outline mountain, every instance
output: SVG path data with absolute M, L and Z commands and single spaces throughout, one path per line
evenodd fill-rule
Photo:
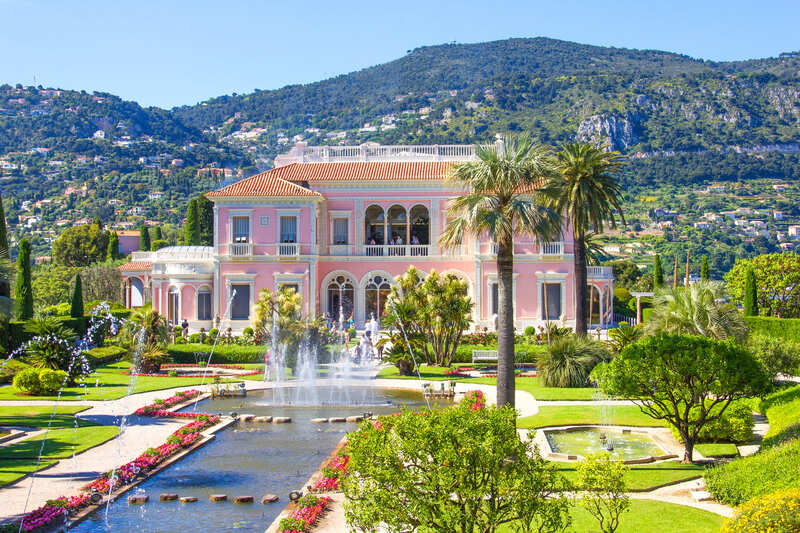
M 401 144 L 490 142 L 497 134 L 524 132 L 552 145 L 577 139 L 600 142 L 627 155 L 630 162 L 623 175 L 629 191 L 649 198 L 661 185 L 698 186 L 709 181 L 749 182 L 766 178 L 795 182 L 800 176 L 800 53 L 785 53 L 779 57 L 715 63 L 663 51 L 601 47 L 533 37 L 473 44 L 450 44 L 417 48 L 397 60 L 318 82 L 241 95 L 220 96 L 195 105 L 166 110 L 142 107 L 109 94 L 6 85 L 0 87 L 0 190 L 8 201 L 7 214 L 25 230 L 41 227 L 46 242 L 55 222 L 97 215 L 104 220 L 138 222 L 143 218 L 180 223 L 186 199 L 227 179 L 270 167 L 274 156 L 301 140 L 313 144 L 358 144 L 366 142 Z M 87 185 L 84 194 L 75 197 L 67 191 Z M 23 200 L 40 201 L 23 209 Z

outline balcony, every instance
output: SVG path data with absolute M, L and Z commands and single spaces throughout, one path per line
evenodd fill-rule
M 564 250 L 563 242 L 559 241 L 560 242 L 542 242 L 540 245 L 540 254 L 543 256 L 559 256 L 563 255 L 563 248 Z
M 600 280 L 601 279 L 613 279 L 613 268 L 609 266 L 587 266 L 587 275 L 588 279 Z
M 278 252 L 278 256 L 283 259 L 291 259 L 295 258 L 299 256 L 299 243 L 279 243 L 277 246 Z
M 232 257 L 248 257 L 252 256 L 252 243 L 228 243 L 228 255 Z
M 425 257 L 430 255 L 431 245 L 363 245 L 363 255 L 369 257 Z

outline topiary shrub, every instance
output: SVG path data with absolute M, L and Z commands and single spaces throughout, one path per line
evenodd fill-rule
M 41 369 L 38 375 L 39 385 L 39 394 L 46 395 L 51 395 L 56 394 L 61 387 L 65 384 L 67 373 L 61 370 Z
M 35 395 L 39 395 L 39 369 L 35 368 L 26 368 L 15 375 L 13 382 L 14 387 L 22 391 Z
M 591 371 L 598 362 L 611 360 L 611 354 L 599 342 L 576 336 L 570 336 L 555 340 L 546 352 L 539 355 L 537 364 L 539 375 L 545 386 L 554 387 L 584 387 L 588 385 L 588 378 Z
M 529 337 L 537 335 L 536 334 L 536 330 L 534 326 L 527 326 L 524 330 L 524 334 Z
M 0 370 L 0 383 L 11 383 L 16 375 L 21 371 L 29 367 L 29 365 L 23 362 L 14 360 L 13 359 L 8 361 Z
M 773 493 L 752 499 L 738 508 L 736 514 L 724 524 L 721 533 L 760 533 L 764 532 L 779 533 L 795 533 L 800 530 L 800 489 L 795 488 L 777 491 Z
M 749 442 L 753 436 L 754 419 L 750 406 L 745 402 L 737 402 L 731 404 L 725 411 L 721 417 L 717 419 L 704 424 L 699 433 L 697 439 L 698 442 L 729 442 L 740 443 Z M 674 436 L 679 439 L 680 437 L 677 431 L 671 427 Z M 712 414 L 717 412 L 715 409 Z
M 194 344 L 198 344 L 202 342 L 202 335 L 199 333 L 193 333 L 188 336 L 188 342 Z

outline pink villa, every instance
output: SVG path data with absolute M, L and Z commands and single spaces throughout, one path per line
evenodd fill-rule
M 276 157 L 275 168 L 206 194 L 214 203 L 214 247 L 187 246 L 168 247 L 155 252 L 132 252 L 132 262 L 122 266 L 126 306 L 138 307 L 148 300 L 174 324 L 188 319 L 191 330 L 231 327 L 235 333 L 245 329 L 254 317 L 253 308 L 260 290 L 291 286 L 302 295 L 305 313 L 312 315 L 327 314 L 338 320 L 340 307 L 360 328 L 371 315 L 380 315 L 394 278 L 412 265 L 422 271 L 450 272 L 466 280 L 474 304 L 474 326 L 493 328 L 497 304 L 497 278 L 493 243 L 488 239 L 470 239 L 459 250 L 443 250 L 437 242 L 447 223 L 447 202 L 462 192 L 445 181 L 452 164 L 475 159 L 473 145 L 389 146 L 308 146 L 300 142 L 289 153 Z M 575 318 L 572 232 L 564 232 L 563 241 L 542 243 L 521 235 L 516 241 L 514 271 L 515 327 L 538 326 L 551 319 L 573 327 Z M 589 268 L 592 301 L 591 327 L 603 327 L 613 320 L 613 276 L 610 266 Z

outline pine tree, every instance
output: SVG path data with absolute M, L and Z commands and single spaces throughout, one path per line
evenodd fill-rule
M 115 260 L 119 258 L 119 241 L 118 236 L 116 232 L 111 232 L 109 238 L 106 258 L 108 262 Z
M 191 199 L 187 207 L 186 222 L 184 229 L 184 237 L 183 241 L 184 245 L 200 245 L 200 223 L 198 215 L 198 204 L 197 199 Z
M 710 270 L 707 256 L 703 256 L 701 264 L 701 279 L 704 281 L 710 281 Z
M 140 228 L 140 234 L 139 249 L 142 251 L 150 251 L 150 246 L 151 242 L 148 228 L 146 225 L 142 224 Z
M 197 198 L 197 207 L 200 232 L 200 240 L 199 244 L 205 246 L 213 246 L 214 207 L 212 202 L 204 196 L 202 195 Z
M 654 289 L 662 287 L 664 282 L 662 265 L 660 255 L 656 254 L 654 257 Z
M 24 238 L 20 241 L 17 265 L 17 280 L 14 295 L 16 302 L 16 314 L 18 319 L 23 320 L 27 320 L 33 317 L 33 299 L 31 273 L 31 248 L 29 240 Z
M 759 312 L 758 307 L 756 277 L 753 269 L 751 268 L 746 272 L 744 299 L 744 316 L 757 316 Z
M 74 318 L 79 318 L 84 316 L 84 307 L 82 293 L 82 284 L 80 275 L 78 274 L 75 276 L 73 293 L 71 303 L 70 316 Z

